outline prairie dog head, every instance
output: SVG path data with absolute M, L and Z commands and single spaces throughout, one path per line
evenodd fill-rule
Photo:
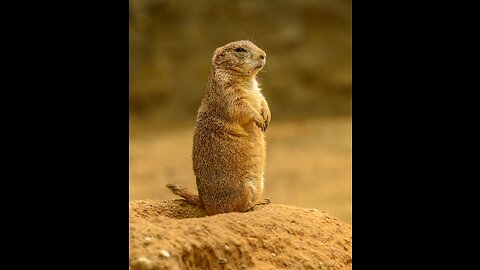
M 242 76 L 254 76 L 262 69 L 266 62 L 266 53 L 251 42 L 247 40 L 242 40 L 229 43 L 216 49 L 212 61 L 213 66 L 217 69 L 223 70 L 227 72 Z

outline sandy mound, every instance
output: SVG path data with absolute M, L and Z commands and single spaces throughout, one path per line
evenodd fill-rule
M 275 204 L 255 207 L 254 211 L 243 213 L 231 213 L 205 217 L 203 210 L 182 200 L 161 201 L 143 200 L 130 202 L 129 216 L 130 220 L 130 269 L 301 269 L 352 269 L 352 227 L 322 211 Z

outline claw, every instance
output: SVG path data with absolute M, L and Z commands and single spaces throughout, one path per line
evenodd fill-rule
M 256 125 L 263 131 L 267 130 L 266 129 L 266 122 L 259 122 L 255 121 Z

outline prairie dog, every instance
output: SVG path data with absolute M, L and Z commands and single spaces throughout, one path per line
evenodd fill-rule
M 205 209 L 207 215 L 231 212 L 244 212 L 250 210 L 257 204 L 267 204 L 270 200 L 261 198 L 264 187 L 264 173 L 266 150 L 264 134 L 271 120 L 271 115 L 269 107 L 261 91 L 256 76 L 266 63 L 266 53 L 250 41 L 244 40 L 229 43 L 215 50 L 212 60 L 212 67 L 197 116 L 193 142 L 193 167 L 198 190 L 198 195 L 193 194 L 184 186 L 173 184 L 166 185 L 174 193 L 184 198 L 189 202 Z

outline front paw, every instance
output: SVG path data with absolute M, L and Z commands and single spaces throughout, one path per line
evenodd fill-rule
M 269 111 L 266 111 L 262 110 L 261 113 L 260 113 L 263 119 L 265 128 L 263 131 L 265 131 L 268 127 L 271 119 L 271 115 Z
M 255 120 L 255 124 L 263 131 L 265 131 L 266 130 L 268 125 L 266 121 L 262 118 Z

